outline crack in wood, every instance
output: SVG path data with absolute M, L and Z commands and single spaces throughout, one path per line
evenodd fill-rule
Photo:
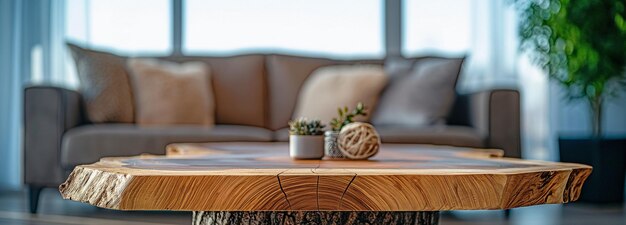
M 321 167 L 321 163 L 318 163 L 316 167 L 315 168 L 311 168 L 311 171 L 314 175 L 316 172 L 315 171 Z
M 318 174 L 317 178 L 316 189 L 316 200 L 317 208 L 318 212 L 320 210 L 319 199 L 319 189 L 320 177 Z
M 318 174 L 317 178 L 316 187 L 316 204 L 318 212 L 320 210 L 319 201 L 320 196 L 319 195 L 319 191 L 320 177 Z M 311 171 L 314 175 L 316 172 L 315 172 L 321 165 L 321 160 L 316 167 L 311 169 Z
M 289 170 L 285 170 L 281 172 L 276 175 L 280 189 L 283 194 L 285 199 L 288 204 L 290 211 L 292 208 L 292 207 L 287 195 L 283 188 L 282 183 L 280 177 L 281 174 Z
M 354 181 L 357 176 L 356 172 L 346 187 L 342 194 L 340 199 L 338 208 L 342 208 L 341 207 L 343 203 L 343 200 L 344 196 L 348 190 L 352 183 Z

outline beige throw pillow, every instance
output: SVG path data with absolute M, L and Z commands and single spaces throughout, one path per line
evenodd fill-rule
M 358 102 L 362 102 L 372 110 L 375 105 L 380 93 L 385 86 L 387 81 L 387 77 L 381 65 L 337 65 L 333 66 L 322 67 L 316 70 L 309 76 L 301 88 L 294 113 L 292 118 L 306 117 L 312 119 L 320 119 L 324 123 L 328 123 L 332 118 L 337 117 L 337 108 L 347 106 L 354 109 Z M 361 121 L 367 121 L 367 118 Z
M 189 62 L 181 64 L 151 59 L 128 59 L 128 67 L 131 75 L 131 79 L 135 97 L 136 123 L 140 125 L 169 125 L 180 124 L 214 126 L 215 105 L 211 83 L 209 66 L 201 62 Z

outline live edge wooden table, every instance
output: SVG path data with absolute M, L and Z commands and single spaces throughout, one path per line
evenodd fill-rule
M 292 160 L 288 155 L 288 146 L 283 143 L 218 143 L 214 144 L 176 144 L 168 146 L 167 156 L 144 156 L 121 158 L 106 158 L 94 164 L 77 166 L 60 189 L 64 198 L 88 203 L 100 207 L 119 210 L 164 210 L 193 211 L 193 224 L 201 225 L 210 224 L 412 224 L 429 225 L 438 223 L 439 211 L 451 210 L 505 209 L 542 204 L 565 203 L 576 200 L 585 180 L 591 172 L 591 167 L 579 164 L 548 162 L 503 158 L 501 150 L 484 150 L 412 145 L 383 145 L 379 154 L 369 160 L 356 161 L 342 160 Z

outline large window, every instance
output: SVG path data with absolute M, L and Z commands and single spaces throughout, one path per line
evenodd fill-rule
M 184 54 L 235 54 L 245 52 L 289 53 L 339 57 L 382 57 L 384 53 L 384 0 L 189 0 L 182 0 L 182 50 Z M 173 0 L 66 0 L 66 39 L 91 47 L 130 54 L 170 54 L 173 50 L 173 8 Z
M 409 56 L 432 53 L 439 54 L 463 54 L 469 51 L 472 43 L 472 23 L 473 19 L 471 13 L 474 5 L 472 0 L 403 0 L 403 11 L 403 54 Z
M 227 0 L 186 0 L 184 4 L 183 14 L 184 18 L 183 51 L 189 54 L 209 52 L 216 53 L 249 52 L 265 52 L 300 53 L 318 55 L 331 55 L 336 57 L 369 56 L 380 57 L 384 55 L 384 34 L 383 19 L 384 0 Z
M 171 36 L 172 29 L 171 18 L 171 0 L 66 0 L 66 36 L 69 40 L 81 43 L 92 47 L 128 53 L 157 54 L 169 54 L 172 49 Z

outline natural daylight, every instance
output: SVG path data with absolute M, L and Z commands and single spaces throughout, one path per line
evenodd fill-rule
M 0 0 L 0 225 L 407 225 L 626 225 L 625 191 L 626 167 L 626 1 L 620 0 L 164 0 Z

